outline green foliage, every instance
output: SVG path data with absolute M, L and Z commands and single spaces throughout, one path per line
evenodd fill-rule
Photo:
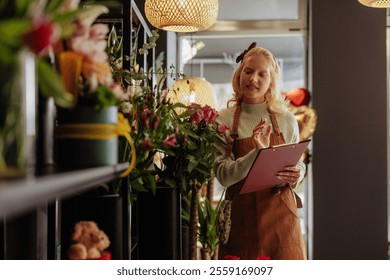
M 83 93 L 80 99 L 79 105 L 84 105 L 88 106 L 91 105 L 97 110 L 102 110 L 110 106 L 116 106 L 120 104 L 120 101 L 116 98 L 111 89 L 110 90 L 107 86 L 99 85 L 95 91 Z
M 213 254 L 219 242 L 217 235 L 216 226 L 218 212 L 222 201 L 223 193 L 215 208 L 211 204 L 207 197 L 205 198 L 203 204 L 200 200 L 200 198 L 198 195 L 197 199 L 198 219 L 199 223 L 198 228 L 198 239 L 199 241 L 205 249 L 210 249 L 210 254 Z
M 181 114 L 175 113 L 171 114 L 171 125 L 169 128 L 169 135 L 175 135 L 176 143 L 170 150 L 170 154 L 165 154 L 162 160 L 163 164 L 162 168 L 159 168 L 159 178 L 167 184 L 173 187 L 180 187 L 183 192 L 189 192 L 193 184 L 201 185 L 206 182 L 212 177 L 213 161 L 213 157 L 216 150 L 214 144 L 217 140 L 218 132 L 215 120 L 216 116 L 218 115 L 216 111 L 207 106 L 202 107 L 198 104 L 192 104 L 188 106 L 176 102 L 175 108 L 186 108 Z M 204 117 L 197 119 L 199 113 Z M 212 116 L 210 119 L 206 116 Z
M 39 79 L 38 80 L 39 85 L 42 95 L 46 97 L 46 98 L 53 97 L 57 105 L 61 107 L 67 108 L 73 105 L 73 96 L 66 91 L 63 84 L 61 79 L 58 75 L 56 71 L 54 70 L 53 66 L 48 64 L 45 60 L 37 60 L 37 71 Z

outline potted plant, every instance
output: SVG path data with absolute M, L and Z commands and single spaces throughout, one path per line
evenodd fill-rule
M 197 197 L 198 222 L 198 241 L 202 244 L 201 253 L 201 259 L 207 260 L 214 256 L 217 252 L 219 242 L 217 234 L 216 224 L 218 213 L 222 201 L 223 194 L 215 207 L 206 196 L 202 202 L 200 196 Z
M 94 5 L 84 9 L 77 17 L 74 23 L 75 29 L 73 33 L 63 44 L 63 48 L 57 52 L 60 72 L 66 88 L 74 97 L 74 109 L 60 109 L 58 115 L 58 128 L 57 132 L 58 142 L 58 162 L 61 167 L 70 168 L 90 167 L 101 165 L 112 165 L 118 162 L 117 150 L 118 150 L 117 140 L 121 127 L 117 120 L 125 122 L 123 126 L 126 131 L 126 123 L 125 119 L 118 118 L 118 106 L 125 93 L 121 86 L 114 82 L 106 50 L 107 44 L 108 26 L 104 24 L 92 24 L 100 14 L 109 12 L 107 8 L 101 5 Z
M 135 41 L 131 58 L 122 58 L 120 50 L 120 40 L 115 40 L 115 33 L 111 33 L 112 42 L 111 46 L 112 50 L 111 60 L 115 78 L 127 89 L 125 99 L 121 102 L 119 109 L 128 120 L 131 125 L 131 135 L 136 147 L 136 159 L 135 166 L 130 173 L 127 179 L 131 188 L 131 199 L 140 219 L 136 221 L 138 234 L 137 246 L 139 259 L 175 259 L 179 258 L 178 250 L 180 243 L 179 233 L 180 229 L 177 225 L 180 220 L 180 191 L 157 180 L 158 169 L 155 167 L 160 163 L 159 158 L 161 154 L 172 154 L 171 150 L 174 143 L 170 133 L 170 128 L 173 124 L 172 116 L 175 112 L 176 105 L 171 103 L 167 98 L 167 90 L 162 89 L 165 79 L 168 75 L 177 75 L 172 73 L 168 74 L 162 67 L 163 52 L 157 57 L 155 70 L 146 72 L 136 63 L 136 55 L 143 55 L 153 48 L 158 37 L 158 33 L 155 29 L 148 43 L 136 50 L 137 43 Z M 129 157 L 129 148 L 126 143 L 120 142 L 119 148 L 121 156 L 124 160 Z M 107 191 L 118 190 L 121 182 L 119 181 L 109 187 Z M 129 59 L 131 67 L 127 69 L 122 68 L 123 59 Z M 159 233 L 158 238 L 151 237 L 157 229 Z M 156 85 L 152 85 L 153 76 L 157 81 Z
M 153 30 L 148 42 L 139 47 L 137 39 L 132 43 L 133 49 L 130 57 L 122 55 L 122 40 L 118 40 L 115 28 L 113 27 L 109 36 L 108 48 L 109 60 L 115 81 L 122 85 L 125 90 L 125 98 L 120 102 L 119 109 L 130 123 L 131 127 L 131 136 L 136 146 L 135 165 L 129 175 L 129 181 L 134 191 L 143 192 L 150 191 L 155 194 L 157 184 L 156 181 L 157 170 L 153 167 L 157 157 L 161 153 L 169 153 L 172 145 L 169 138 L 169 128 L 172 124 L 171 116 L 177 106 L 167 100 L 167 90 L 163 88 L 165 80 L 168 76 L 181 75 L 173 72 L 175 68 L 171 68 L 171 74 L 163 69 L 164 52 L 160 53 L 156 59 L 154 70 L 143 69 L 137 62 L 137 56 L 147 55 L 150 49 L 156 47 L 156 42 L 159 37 L 158 30 Z M 120 142 L 120 155 L 124 160 L 130 157 L 128 144 L 124 142 Z M 123 68 L 123 63 L 124 59 L 130 61 L 130 69 Z M 158 81 L 153 84 L 153 80 Z M 139 37 L 135 34 L 135 38 Z
M 110 36 L 111 53 L 110 58 L 114 76 L 127 90 L 127 95 L 119 107 L 131 124 L 131 134 L 136 146 L 136 165 L 129 175 L 130 186 L 137 194 L 137 209 L 142 217 L 138 225 L 143 234 L 139 236 L 138 247 L 146 246 L 153 247 L 169 243 L 167 240 L 147 237 L 154 233 L 149 224 L 154 224 L 160 233 L 165 231 L 160 227 L 169 227 L 167 235 L 171 240 L 173 235 L 177 236 L 177 227 L 168 225 L 173 221 L 180 220 L 180 198 L 181 194 L 188 195 L 192 190 L 195 194 L 198 188 L 212 177 L 211 171 L 213 163 L 214 143 L 226 130 L 226 126 L 217 126 L 215 120 L 218 115 L 216 111 L 207 105 L 203 107 L 198 104 L 185 105 L 180 103 L 172 103 L 167 97 L 168 91 L 162 86 L 166 77 L 184 74 L 173 73 L 175 67 L 171 67 L 171 73 L 163 69 L 162 56 L 158 57 L 154 72 L 144 72 L 136 62 L 135 54 L 146 54 L 150 48 L 155 47 L 158 34 L 154 29 L 150 42 L 137 49 L 133 49 L 132 57 L 122 57 L 121 50 L 121 41 L 117 39 L 114 28 Z M 121 67 L 124 59 L 130 60 L 130 69 L 126 70 Z M 151 85 L 151 77 L 157 77 L 157 84 Z M 196 210 L 196 203 L 193 199 L 191 209 Z M 167 250 L 163 249 L 154 251 L 168 251 L 176 244 L 172 244 Z M 196 224 L 192 234 L 196 240 Z M 172 260 L 174 256 L 164 256 Z M 135 41 L 134 48 L 138 45 Z M 159 254 L 158 258 L 164 258 Z

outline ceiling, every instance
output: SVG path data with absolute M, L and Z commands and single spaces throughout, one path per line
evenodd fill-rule
M 230 80 L 231 71 L 235 66 L 235 57 L 245 49 L 253 42 L 257 42 L 257 44 L 272 51 L 277 59 L 282 59 L 286 61 L 297 58 L 302 52 L 298 54 L 297 50 L 306 48 L 304 39 L 306 35 L 307 7 L 307 0 L 245 0 L 241 1 L 233 0 L 219 0 L 219 9 L 216 23 L 210 28 L 205 31 L 194 33 L 178 33 L 179 43 L 181 49 L 184 44 L 183 39 L 193 43 L 201 42 L 204 43 L 204 47 L 196 51 L 192 50 L 191 53 L 194 58 L 188 62 L 187 66 L 183 66 L 185 63 L 182 57 L 178 61 L 185 73 L 194 72 L 195 75 L 203 76 L 210 80 L 220 83 L 225 75 Z

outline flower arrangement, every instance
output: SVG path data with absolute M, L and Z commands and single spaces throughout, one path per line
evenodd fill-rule
M 139 91 L 135 91 L 130 93 L 127 100 L 123 102 L 120 108 L 129 121 L 132 126 L 131 131 L 131 136 L 137 145 L 136 154 L 136 162 L 135 167 L 129 175 L 131 186 L 138 191 L 145 191 L 149 189 L 154 193 L 156 188 L 158 170 L 155 165 L 156 160 L 161 153 L 166 154 L 173 155 L 171 150 L 174 143 L 170 133 L 173 124 L 171 119 L 174 112 L 175 105 L 170 103 L 166 98 L 167 92 L 158 90 L 156 86 L 154 90 L 147 86 L 143 86 Z M 127 157 L 127 152 L 122 154 Z
M 156 179 L 157 171 L 153 166 L 157 154 L 161 152 L 168 153 L 170 148 L 169 143 L 166 141 L 171 123 L 171 115 L 174 110 L 175 105 L 171 104 L 167 99 L 167 90 L 162 90 L 162 85 L 168 75 L 162 68 L 163 53 L 160 54 L 156 60 L 155 72 L 146 72 L 137 64 L 136 57 L 138 55 L 148 54 L 148 51 L 156 46 L 156 42 L 159 36 L 158 30 L 153 30 L 148 42 L 138 49 L 138 41 L 132 42 L 133 49 L 131 57 L 123 56 L 122 51 L 122 39 L 119 40 L 114 25 L 108 37 L 108 46 L 107 51 L 114 80 L 124 88 L 124 94 L 119 106 L 119 110 L 129 122 L 131 126 L 131 136 L 136 146 L 135 166 L 129 175 L 130 184 L 134 190 L 141 191 L 151 190 L 154 194 L 156 187 Z M 131 156 L 129 146 L 126 142 L 120 139 L 119 148 L 119 156 L 124 162 Z M 115 182 L 111 188 L 107 187 L 105 191 L 112 192 L 117 192 L 121 183 L 121 180 Z M 123 66 L 124 60 L 130 60 L 130 68 L 126 70 Z M 153 86 L 150 85 L 154 76 L 158 80 L 157 84 Z
M 171 153 L 165 155 L 162 159 L 162 164 L 158 174 L 159 180 L 172 187 L 181 187 L 183 191 L 189 192 L 194 184 L 200 187 L 212 177 L 213 159 L 215 148 L 214 144 L 220 136 L 224 134 L 228 128 L 226 125 L 217 125 L 216 121 L 218 114 L 216 110 L 207 105 L 203 107 L 195 103 L 185 106 L 177 102 L 177 106 L 186 109 L 181 114 L 172 114 L 172 126 L 170 126 L 170 132 L 167 140 L 171 146 Z
M 60 72 L 67 89 L 74 96 L 75 102 L 78 106 L 85 106 L 92 107 L 98 111 L 110 106 L 117 106 L 124 97 L 124 91 L 120 84 L 115 83 L 109 62 L 106 50 L 107 46 L 107 36 L 110 28 L 105 24 L 93 24 L 97 17 L 104 13 L 108 13 L 108 9 L 104 6 L 100 5 L 95 5 L 87 7 L 81 11 L 73 22 L 74 28 L 74 32 L 63 45 L 63 49 L 58 52 L 59 64 Z

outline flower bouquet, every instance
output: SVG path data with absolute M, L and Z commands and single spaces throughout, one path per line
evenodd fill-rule
M 66 88 L 74 96 L 74 106 L 71 110 L 63 109 L 59 110 L 57 135 L 59 140 L 58 151 L 58 162 L 61 167 L 89 167 L 101 165 L 112 165 L 118 163 L 118 136 L 124 136 L 132 148 L 132 156 L 130 166 L 121 176 L 126 176 L 131 170 L 135 162 L 133 143 L 130 136 L 130 127 L 127 121 L 122 115 L 118 115 L 118 106 L 124 97 L 124 91 L 120 84 L 115 83 L 106 51 L 107 45 L 108 26 L 104 24 L 94 23 L 98 16 L 109 11 L 103 5 L 92 5 L 82 10 L 73 22 L 73 33 L 67 40 L 63 41 L 62 48 L 58 48 L 57 54 L 60 73 Z

